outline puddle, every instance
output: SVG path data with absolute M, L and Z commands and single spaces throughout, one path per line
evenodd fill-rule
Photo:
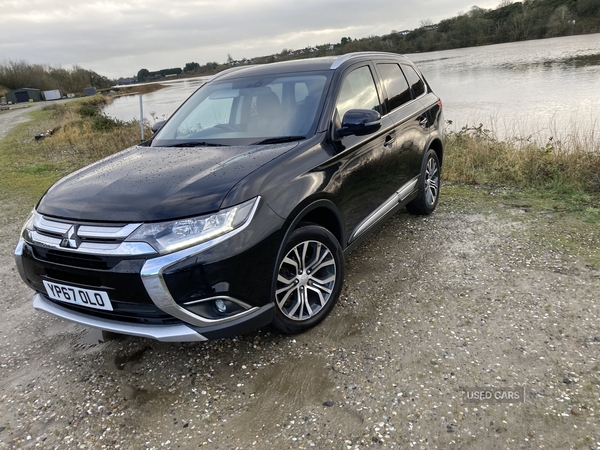
M 314 355 L 305 355 L 299 359 L 291 359 L 273 364 L 257 372 L 247 392 L 251 391 L 251 399 L 243 408 L 241 413 L 228 421 L 229 431 L 238 439 L 255 439 L 257 433 L 275 433 L 295 423 L 300 424 L 307 421 L 309 417 L 318 417 L 335 429 L 343 429 L 346 434 L 362 426 L 362 417 L 354 412 L 340 406 L 345 403 L 342 394 L 336 387 L 336 374 L 328 367 L 326 358 Z
M 140 362 L 143 358 L 145 352 L 151 348 L 150 346 L 146 346 L 130 354 L 121 355 L 115 356 L 114 361 L 115 365 L 118 370 L 124 370 L 128 364 L 135 364 Z
M 84 332 L 79 335 L 75 340 L 75 346 L 79 348 L 88 348 L 97 346 L 113 340 L 119 340 L 124 337 L 121 335 L 109 332 L 94 328 L 86 328 Z

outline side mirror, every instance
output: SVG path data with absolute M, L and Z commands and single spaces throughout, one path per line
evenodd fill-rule
M 337 134 L 340 138 L 352 135 L 361 136 L 365 136 L 375 132 L 381 128 L 381 117 L 379 112 L 373 110 L 359 109 L 354 109 L 346 112 L 344 115 L 341 128 L 337 130 Z
M 164 125 L 167 122 L 164 120 L 160 121 L 159 121 L 154 124 L 151 129 L 153 133 L 154 134 L 160 130 Z

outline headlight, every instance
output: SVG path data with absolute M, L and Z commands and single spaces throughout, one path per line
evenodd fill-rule
M 130 242 L 146 242 L 161 254 L 165 254 L 205 242 L 228 233 L 240 227 L 250 219 L 258 202 L 258 197 L 249 201 L 233 207 L 222 210 L 213 214 L 167 222 L 143 224 L 131 235 L 126 239 Z
M 21 237 L 23 237 L 26 241 L 31 242 L 31 239 L 29 234 L 34 228 L 34 217 L 36 212 L 34 208 L 29 214 L 21 230 Z

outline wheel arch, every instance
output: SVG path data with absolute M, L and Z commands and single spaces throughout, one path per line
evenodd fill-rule
M 443 160 L 444 152 L 443 145 L 442 141 L 438 138 L 434 138 L 430 143 L 428 147 L 428 148 L 432 149 L 436 152 L 440 166 L 440 169 L 443 165 Z
M 278 251 L 275 266 L 278 267 L 290 235 L 302 223 L 309 222 L 323 227 L 333 234 L 343 250 L 345 249 L 345 233 L 342 223 L 341 216 L 337 207 L 331 200 L 325 199 L 318 199 L 300 206 L 289 216 L 293 218 L 288 224 Z M 271 283 L 271 300 L 276 289 L 277 271 L 274 271 Z
M 331 200 L 325 199 L 319 199 L 302 206 L 289 217 L 293 217 L 287 228 L 282 246 L 283 246 L 292 232 L 303 222 L 309 222 L 323 227 L 333 234 L 343 248 L 345 247 L 345 235 L 340 213 L 336 205 Z

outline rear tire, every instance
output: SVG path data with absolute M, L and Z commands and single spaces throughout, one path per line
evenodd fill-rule
M 440 174 L 441 168 L 437 154 L 434 150 L 429 149 L 425 156 L 419 179 L 419 189 L 417 198 L 413 200 L 406 205 L 407 210 L 411 213 L 421 215 L 427 215 L 432 213 L 438 204 L 440 191 Z
M 306 224 L 293 231 L 285 244 L 282 258 L 276 269 L 276 285 L 274 294 L 275 312 L 273 323 L 280 331 L 290 334 L 301 333 L 317 325 L 330 313 L 338 299 L 342 287 L 344 271 L 344 260 L 341 246 L 335 237 L 326 229 L 318 225 Z

